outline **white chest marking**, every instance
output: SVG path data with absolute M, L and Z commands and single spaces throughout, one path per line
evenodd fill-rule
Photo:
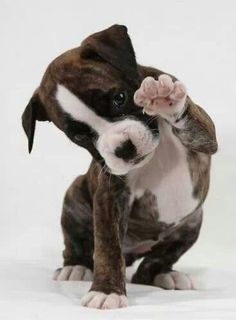
M 163 121 L 160 121 L 160 142 L 152 159 L 144 167 L 132 170 L 128 175 L 129 186 L 130 186 L 133 199 L 142 195 L 141 190 L 150 190 L 156 197 L 159 216 L 160 221 L 168 224 L 173 223 L 177 224 L 184 217 L 194 211 L 198 203 L 197 199 L 194 199 L 192 195 L 193 188 L 188 166 L 186 150 L 180 141 L 172 132 L 170 125 Z

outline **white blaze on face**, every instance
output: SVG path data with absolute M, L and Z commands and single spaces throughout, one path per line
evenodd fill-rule
M 154 150 L 158 144 L 159 140 L 153 137 L 153 135 L 149 129 L 140 121 L 131 119 L 126 119 L 115 122 L 110 122 L 99 116 L 69 90 L 65 86 L 58 84 L 57 87 L 56 98 L 60 106 L 64 112 L 70 115 L 72 119 L 82 122 L 90 126 L 98 134 L 98 138 L 96 142 L 96 147 L 98 151 L 104 159 L 107 165 L 110 169 L 112 173 L 120 175 L 125 174 L 134 168 L 142 166 L 151 159 Z M 139 157 L 149 154 L 144 160 L 137 164 L 125 161 L 115 155 L 115 149 L 124 142 L 130 139 L 135 146 Z
M 64 86 L 59 84 L 57 86 L 56 98 L 65 113 L 69 114 L 72 118 L 73 119 L 84 123 L 89 125 L 92 128 L 100 135 L 109 127 L 111 126 L 111 123 L 110 123 L 101 117 L 97 115 L 94 111 L 87 107 L 85 103 L 83 103 L 80 99 Z

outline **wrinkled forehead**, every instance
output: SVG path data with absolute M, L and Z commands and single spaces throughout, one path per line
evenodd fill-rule
M 90 90 L 96 90 L 107 91 L 112 88 L 117 87 L 122 87 L 127 86 L 120 76 L 118 72 L 112 68 L 107 66 L 105 63 L 97 63 L 93 65 L 87 64 L 77 70 L 77 66 L 72 66 L 71 74 L 68 78 L 66 75 L 61 83 L 68 85 L 74 92 L 82 93 L 82 92 Z
M 118 70 L 110 64 L 105 61 L 99 60 L 90 60 L 88 59 L 84 60 L 80 57 L 80 53 L 79 48 L 74 51 L 73 50 L 67 53 L 59 59 L 54 62 L 51 69 L 53 74 L 53 77 L 56 78 L 56 82 L 64 85 L 73 92 L 78 94 L 85 91 L 90 90 L 96 89 L 106 91 L 112 88 L 118 88 L 123 87 L 132 90 L 136 90 L 138 86 L 137 79 L 127 79 L 125 74 Z

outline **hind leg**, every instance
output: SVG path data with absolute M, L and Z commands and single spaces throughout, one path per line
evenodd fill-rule
M 198 209 L 193 215 L 191 219 L 186 222 L 158 243 L 153 247 L 151 251 L 147 253 L 137 270 L 132 279 L 133 283 L 152 285 L 167 289 L 177 289 L 181 290 L 194 289 L 194 285 L 190 277 L 186 274 L 179 272 L 173 270 L 173 266 L 186 251 L 194 244 L 198 237 L 201 225 L 202 217 L 202 210 Z
M 64 201 L 61 223 L 63 232 L 65 248 L 63 252 L 64 263 L 62 268 L 56 270 L 54 274 L 54 280 L 61 281 L 85 280 L 90 281 L 93 277 L 92 269 L 93 271 L 93 222 L 91 201 L 85 177 L 81 176 L 75 180 L 67 192 Z

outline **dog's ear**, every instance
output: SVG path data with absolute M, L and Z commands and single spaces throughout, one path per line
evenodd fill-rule
M 39 97 L 39 95 L 37 91 L 36 91 L 31 98 L 22 115 L 22 125 L 25 132 L 28 138 L 28 149 L 29 153 L 31 152 L 33 145 L 34 135 L 36 123 L 36 120 L 41 121 L 50 121 L 48 118 L 46 111 Z
M 120 71 L 129 78 L 133 79 L 137 79 L 138 75 L 137 65 L 135 57 L 135 53 L 129 36 L 127 32 L 127 27 L 120 25 L 114 25 L 109 28 L 103 31 L 94 34 L 90 36 L 82 42 L 81 49 L 81 57 L 87 59 L 102 59 L 107 62 Z

